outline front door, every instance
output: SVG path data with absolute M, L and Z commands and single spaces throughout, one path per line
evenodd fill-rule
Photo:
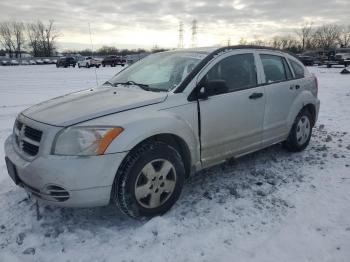
M 258 85 L 255 57 L 253 53 L 242 53 L 233 55 L 225 55 L 211 67 L 201 80 L 200 83 L 204 83 L 212 80 L 224 80 L 228 88 L 227 92 L 221 94 L 210 96 L 207 100 L 199 100 L 201 133 L 201 155 L 203 166 L 209 166 L 220 162 L 230 157 L 243 154 L 261 147 L 264 110 L 265 102 L 264 87 Z

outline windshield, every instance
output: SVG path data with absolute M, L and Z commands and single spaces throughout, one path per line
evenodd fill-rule
M 184 79 L 205 56 L 206 58 L 206 54 L 193 52 L 165 52 L 150 55 L 122 71 L 108 81 L 110 84 L 115 85 L 122 83 L 135 83 L 149 87 L 148 90 L 157 91 L 168 91 L 179 85 Z

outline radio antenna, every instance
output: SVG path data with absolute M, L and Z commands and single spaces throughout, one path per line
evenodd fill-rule
M 90 37 L 91 47 L 91 57 L 93 60 L 93 45 L 91 32 L 90 23 L 88 23 Z M 94 68 L 95 73 L 96 87 L 98 87 L 98 81 L 96 69 L 96 65 Z

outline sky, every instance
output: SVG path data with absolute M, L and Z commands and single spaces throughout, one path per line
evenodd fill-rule
M 121 48 L 151 48 L 155 46 L 173 48 L 178 46 L 180 20 L 184 23 L 184 43 L 186 48 L 191 45 L 191 25 L 193 20 L 198 20 L 197 46 L 209 46 L 226 44 L 229 39 L 231 44 L 237 44 L 241 38 L 253 41 L 259 39 L 265 39 L 277 35 L 293 34 L 297 28 L 310 21 L 317 25 L 332 23 L 341 24 L 350 24 L 350 0 L 225 0 L 205 0 L 201 1 L 187 0 L 99 0 L 0 0 L 0 20 L 21 20 L 28 22 L 39 20 L 46 21 L 53 19 L 61 35 L 58 41 L 59 50 L 91 48 L 89 29 L 90 24 L 92 41 L 95 49 L 104 45 L 114 46 Z

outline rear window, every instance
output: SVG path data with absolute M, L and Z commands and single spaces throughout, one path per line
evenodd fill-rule
M 263 66 L 265 74 L 265 83 L 272 83 L 286 80 L 287 79 L 283 62 L 283 58 L 279 56 L 273 55 L 261 54 L 260 56 Z
M 289 59 L 289 61 L 294 72 L 295 76 L 295 78 L 304 78 L 305 76 L 305 71 L 303 66 L 298 63 L 294 61 Z

